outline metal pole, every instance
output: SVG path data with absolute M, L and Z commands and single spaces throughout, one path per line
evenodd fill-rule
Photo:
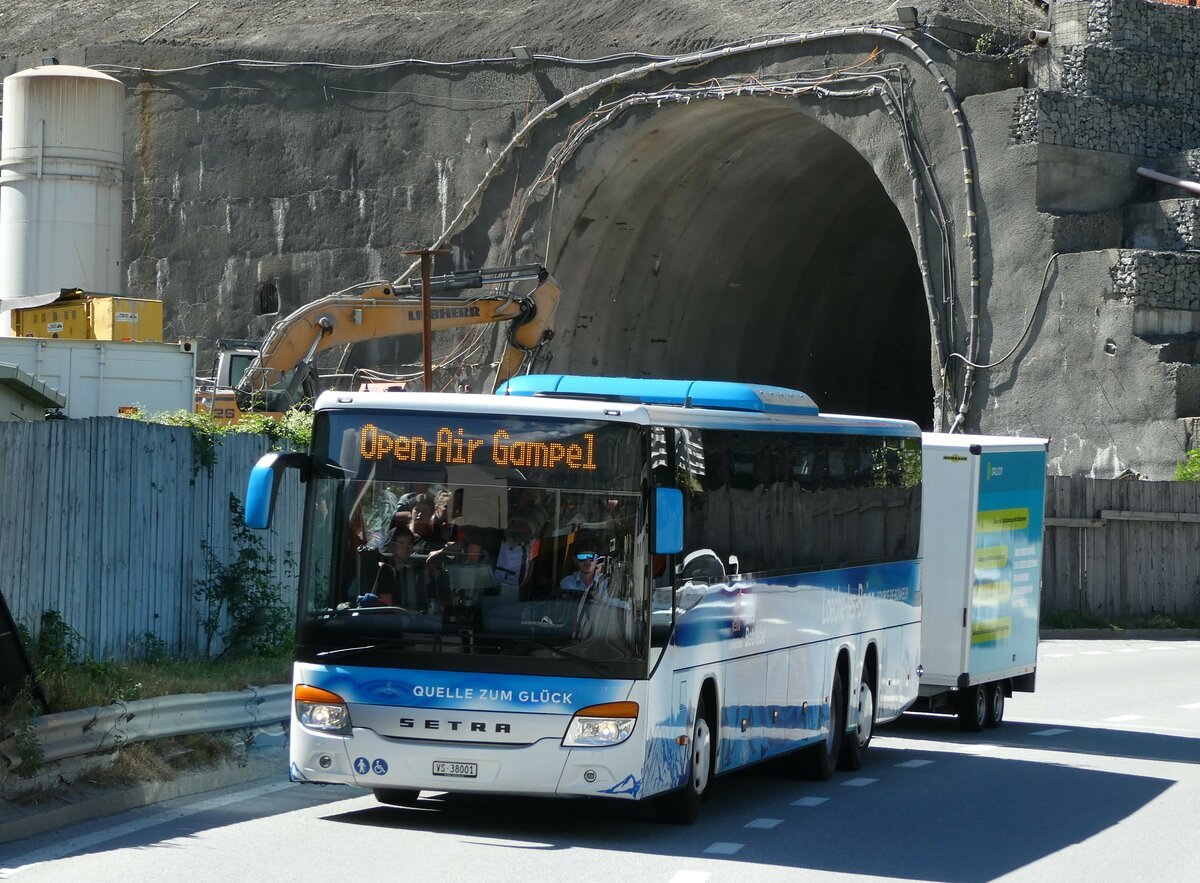
M 422 336 L 424 388 L 425 392 L 432 391 L 431 315 L 430 292 L 432 261 L 434 255 L 449 253 L 446 249 L 420 249 L 403 252 L 407 255 L 418 255 L 421 260 L 421 270 L 422 288 L 421 292 L 422 308 Z
M 1200 182 L 1183 179 L 1170 175 L 1145 167 L 1138 167 L 1136 170 L 1137 174 L 1146 178 L 1175 186 L 1193 193 L 1200 194 Z

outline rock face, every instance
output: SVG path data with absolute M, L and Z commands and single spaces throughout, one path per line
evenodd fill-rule
M 136 10 L 89 2 L 19 3 L 0 20 L 0 74 L 34 64 L 45 54 L 110 72 L 127 84 L 125 261 L 128 292 L 164 298 L 168 337 L 198 337 L 204 355 L 217 337 L 257 337 L 298 305 L 359 282 L 397 278 L 410 267 L 407 249 L 445 242 L 453 251 L 437 268 L 545 262 L 564 286 L 557 336 L 535 359 L 538 370 L 754 380 L 804 388 L 824 410 L 906 416 L 932 428 L 1048 436 L 1055 470 L 1108 476 L 1130 470 L 1166 478 L 1188 444 L 1200 397 L 1197 345 L 1196 202 L 1136 176 L 1137 166 L 1193 175 L 1200 138 L 1194 121 L 1200 10 L 1133 0 L 1055 3 L 1052 22 L 1041 3 L 941 3 L 914 32 L 898 30 L 891 3 L 526 3 L 357 3 L 136 5 Z M 438 387 L 485 386 L 499 335 L 495 329 L 438 335 Z M 325 368 L 419 373 L 420 340 L 400 337 L 326 355 Z M 1026 36 L 1032 27 L 1052 31 L 1048 45 L 1034 47 Z M 513 46 L 529 47 L 533 63 L 517 60 Z

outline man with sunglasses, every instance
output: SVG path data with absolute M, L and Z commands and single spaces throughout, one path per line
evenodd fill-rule
M 577 569 L 575 573 L 569 575 L 560 582 L 560 589 L 567 592 L 589 592 L 592 599 L 608 601 L 607 578 L 600 569 L 600 559 L 595 551 L 580 551 L 574 556 Z

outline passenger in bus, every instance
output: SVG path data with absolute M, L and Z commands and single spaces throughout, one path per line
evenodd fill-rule
M 413 501 L 409 519 L 409 528 L 414 536 L 416 554 L 425 555 L 445 545 L 445 540 L 435 521 L 436 504 L 434 496 L 428 494 L 421 494 Z
M 421 608 L 424 593 L 419 590 L 420 580 L 412 560 L 414 548 L 414 536 L 406 527 L 394 531 L 390 542 L 387 548 L 388 556 L 385 564 L 386 570 L 381 569 L 381 578 L 376 593 L 386 606 L 397 606 L 413 610 Z
M 533 570 L 532 564 L 536 555 L 534 534 L 537 527 L 531 519 L 520 516 L 513 516 L 509 520 L 504 537 L 497 552 L 494 574 L 496 582 L 501 588 L 501 596 L 509 600 L 517 600 L 520 588 L 528 583 Z

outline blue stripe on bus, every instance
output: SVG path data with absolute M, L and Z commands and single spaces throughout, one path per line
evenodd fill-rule
M 673 642 L 684 647 L 741 639 L 750 646 L 750 634 L 767 627 L 772 634 L 762 641 L 761 650 L 772 650 L 822 640 L 833 634 L 848 634 L 893 626 L 915 618 L 914 609 L 917 603 L 918 561 L 902 561 L 832 570 L 749 579 L 707 585 L 704 599 L 678 617 Z M 886 622 L 879 618 L 878 600 L 895 602 Z
M 628 696 L 629 681 L 422 670 L 350 667 L 332 665 L 302 664 L 302 683 L 336 693 L 349 703 L 387 706 L 553 714 L 571 714 L 590 705 L 623 700 Z

